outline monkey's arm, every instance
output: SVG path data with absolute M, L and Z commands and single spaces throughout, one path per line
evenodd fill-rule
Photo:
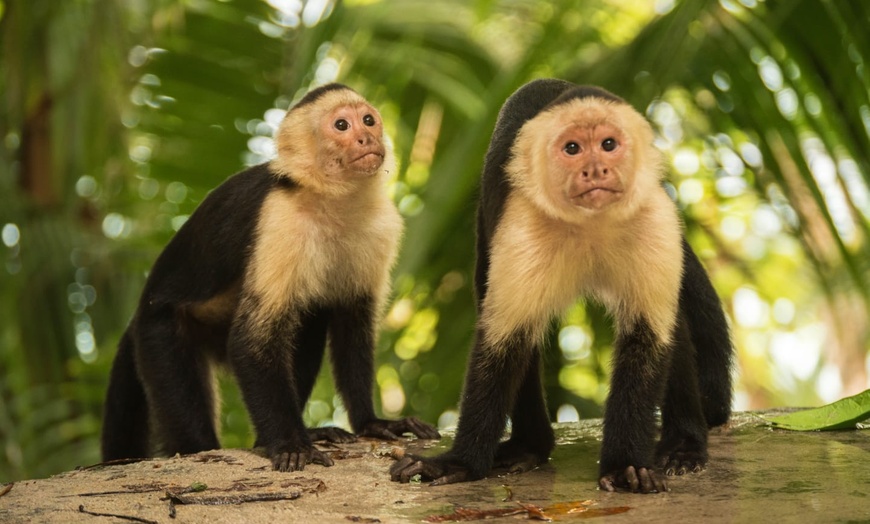
M 387 420 L 376 417 L 372 399 L 372 385 L 374 373 L 375 323 L 375 302 L 369 294 L 349 301 L 335 307 L 329 327 L 330 351 L 336 384 L 349 413 L 351 426 L 357 435 L 392 440 L 405 433 L 410 433 L 420 438 L 437 439 L 441 436 L 434 427 L 413 417 L 396 420 Z
M 293 367 L 292 357 L 298 342 L 298 331 L 293 320 L 275 321 L 268 328 L 254 327 L 255 323 L 248 312 L 250 307 L 244 301 L 240 307 L 242 312 L 235 320 L 228 343 L 228 355 L 257 433 L 257 444 L 263 446 L 275 469 L 281 471 L 301 471 L 307 463 L 318 463 L 328 467 L 333 464 L 331 458 L 313 446 L 303 422 L 298 394 L 288 369 Z
M 669 476 L 701 471 L 708 461 L 707 442 L 708 429 L 702 406 L 699 391 L 699 378 L 696 364 L 697 352 L 692 343 L 683 301 L 672 341 L 672 352 L 666 390 L 661 410 L 661 436 L 656 448 L 656 464 Z
M 604 421 L 604 431 L 600 463 L 599 488 L 608 491 L 615 491 L 618 487 L 646 493 L 668 491 L 666 479 L 654 471 L 655 414 L 656 406 L 663 395 L 669 361 L 668 348 L 659 343 L 655 334 L 645 320 L 639 318 L 625 330 L 621 330 L 616 340 L 610 393 L 606 403 Z
M 453 447 L 447 452 L 435 457 L 406 456 L 392 465 L 390 471 L 392 481 L 409 482 L 411 478 L 418 474 L 433 485 L 441 485 L 484 478 L 491 468 L 503 433 L 508 412 L 532 359 L 538 356 L 516 338 L 511 339 L 499 347 L 486 346 L 482 332 L 478 332 L 470 359 L 462 398 L 461 413 Z

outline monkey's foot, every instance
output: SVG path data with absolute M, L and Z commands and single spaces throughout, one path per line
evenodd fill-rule
M 548 456 L 543 456 L 530 450 L 526 447 L 511 440 L 508 440 L 499 444 L 495 457 L 494 466 L 501 468 L 507 468 L 507 472 L 511 474 L 527 472 L 548 461 Z
M 704 469 L 708 460 L 705 441 L 700 442 L 694 439 L 681 438 L 679 439 L 663 439 L 658 443 L 656 451 L 656 465 L 662 469 L 667 476 L 683 475 L 689 472 L 696 473 Z
M 427 458 L 411 455 L 407 455 L 393 464 L 390 469 L 391 480 L 396 482 L 407 483 L 417 476 L 423 481 L 430 481 L 429 486 L 436 486 L 475 480 L 470 471 L 465 465 L 455 460 L 450 459 L 443 456 Z
M 704 469 L 708 461 L 708 457 L 706 452 L 695 450 L 671 450 L 671 451 L 659 454 L 656 462 L 658 467 L 662 469 L 667 476 L 682 475 L 689 473 L 698 473 Z
M 626 490 L 636 493 L 645 493 L 664 492 L 669 491 L 665 477 L 646 467 L 639 467 L 629 466 L 622 470 L 613 471 L 603 475 L 599 479 L 599 488 L 605 491 L 612 492 L 619 490 Z
M 267 447 L 267 454 L 271 461 L 274 469 L 282 472 L 301 471 L 304 469 L 305 465 L 315 463 L 328 467 L 333 465 L 333 460 L 326 454 L 309 444 L 295 444 L 282 443 Z
M 310 428 L 307 430 L 309 438 L 313 441 L 326 441 L 332 443 L 348 443 L 355 442 L 357 439 L 355 435 L 340 428 L 336 427 L 323 427 L 321 428 Z
M 409 417 L 403 419 L 395 420 L 375 419 L 365 424 L 362 429 L 358 432 L 359 436 L 379 438 L 386 440 L 396 440 L 400 437 L 398 436 L 409 432 L 419 438 L 426 439 L 440 439 L 440 433 L 432 426 L 414 417 Z

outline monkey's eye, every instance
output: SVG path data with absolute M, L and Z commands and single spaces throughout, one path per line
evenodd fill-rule
M 604 151 L 610 152 L 616 149 L 618 144 L 616 140 L 612 138 L 607 138 L 601 142 L 601 146 Z
M 346 131 L 350 126 L 346 119 L 339 119 L 335 121 L 334 125 L 335 129 L 339 130 L 340 131 Z
M 373 116 L 368 114 L 364 116 L 362 120 L 365 125 L 370 127 L 375 125 L 375 120 Z
M 577 155 L 580 151 L 580 145 L 575 142 L 567 142 L 563 148 L 566 154 L 573 156 L 573 155 Z

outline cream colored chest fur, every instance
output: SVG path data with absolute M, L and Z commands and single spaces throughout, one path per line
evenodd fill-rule
M 259 299 L 258 312 L 269 318 L 289 304 L 302 305 L 314 302 L 329 302 L 355 295 L 370 294 L 379 303 L 389 291 L 389 274 L 395 260 L 402 229 L 401 217 L 386 194 L 370 192 L 341 198 L 329 198 L 313 193 L 285 191 L 274 191 L 264 201 L 257 228 L 258 240 L 248 268 L 247 291 Z
M 560 314 L 581 296 L 601 301 L 616 318 L 620 330 L 642 316 L 650 324 L 662 343 L 669 341 L 676 316 L 682 272 L 682 255 L 680 227 L 675 207 L 662 191 L 649 198 L 658 200 L 642 207 L 632 219 L 623 223 L 611 223 L 605 213 L 582 225 L 569 224 L 544 215 L 530 201 L 516 193 L 509 197 L 491 247 L 491 264 L 482 318 L 490 344 L 496 344 L 518 329 L 527 329 L 537 336 L 542 336 L 550 319 Z

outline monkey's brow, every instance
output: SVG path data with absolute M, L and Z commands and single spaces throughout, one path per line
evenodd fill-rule
M 372 106 L 368 104 L 361 102 L 350 102 L 338 104 L 332 108 L 330 112 L 334 112 L 343 109 L 347 109 L 351 110 L 355 112 L 364 112 L 372 114 L 376 113 Z
M 602 123 L 577 121 L 573 121 L 565 128 L 569 128 L 574 131 L 581 132 L 587 132 L 594 135 Z

